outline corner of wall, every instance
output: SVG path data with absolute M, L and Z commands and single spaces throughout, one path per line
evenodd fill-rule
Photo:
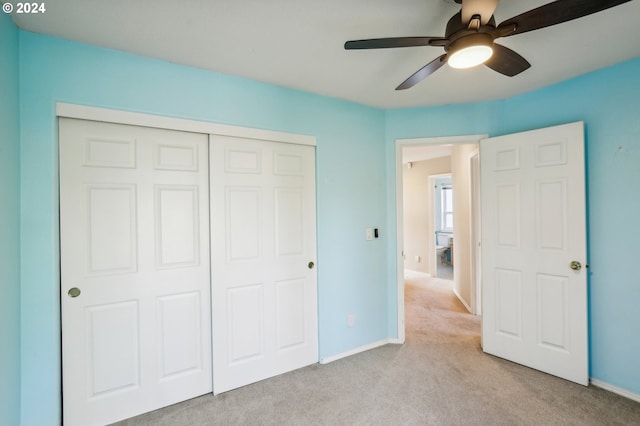
M 4 76 L 0 82 L 0 91 L 3 95 L 0 99 L 0 142 L 0 203 L 2 210 L 0 217 L 0 227 L 2 234 L 0 241 L 0 311 L 0 335 L 2 339 L 0 347 L 0 398 L 4 407 L 0 412 L 0 424 L 20 424 L 21 364 L 20 297 L 20 182 L 19 151 L 20 147 L 19 130 L 19 31 L 9 15 L 0 13 L 0 75 Z

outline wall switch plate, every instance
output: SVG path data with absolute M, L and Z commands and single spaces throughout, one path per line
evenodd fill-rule
M 371 228 L 366 228 L 365 234 L 366 240 L 372 240 L 373 238 L 373 229 Z

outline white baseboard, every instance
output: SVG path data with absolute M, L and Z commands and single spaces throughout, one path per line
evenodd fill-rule
M 318 362 L 321 364 L 325 364 L 347 357 L 388 344 L 402 344 L 398 339 L 384 339 L 379 341 L 355 348 L 348 351 L 331 356 L 323 358 Z
M 626 390 L 595 379 L 590 379 L 590 384 L 603 389 L 619 395 L 635 401 L 640 403 L 640 394 L 636 394 Z
M 467 303 L 461 296 L 457 291 L 456 289 L 453 289 L 453 292 L 459 300 L 465 307 L 469 313 L 473 313 L 472 309 L 470 307 Z

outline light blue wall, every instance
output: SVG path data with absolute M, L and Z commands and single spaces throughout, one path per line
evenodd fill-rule
M 486 133 L 495 136 L 576 121 L 584 121 L 586 130 L 589 267 L 590 377 L 640 395 L 640 320 L 637 313 L 637 305 L 640 300 L 640 280 L 634 267 L 640 258 L 640 136 L 640 58 L 630 61 L 524 95 L 503 101 L 432 108 L 421 108 L 387 111 L 387 167 L 393 172 L 393 147 L 395 139 L 402 138 Z M 395 248 L 391 243 L 388 254 L 390 283 L 396 268 Z M 392 172 L 387 175 L 390 201 L 395 199 L 395 176 Z M 395 210 L 388 210 L 388 228 L 395 223 Z M 395 316 L 390 316 L 389 330 L 396 329 Z M 389 312 L 394 309 L 392 297 L 394 289 L 390 289 Z M 395 233 L 389 236 L 395 241 Z
M 19 126 L 18 58 L 19 32 L 8 14 L 0 13 L 0 425 L 15 425 L 19 423 L 20 407 L 20 312 L 19 237 Z
M 60 418 L 60 344 L 57 153 L 55 101 L 66 102 L 313 135 L 317 137 L 318 256 L 320 337 L 320 358 L 327 357 L 386 337 L 386 236 L 383 228 L 381 239 L 371 242 L 364 240 L 365 227 L 385 225 L 385 206 L 384 111 L 346 102 L 247 80 L 26 32 L 20 32 L 21 97 L 22 273 L 22 423 L 26 425 L 56 424 Z M 346 319 L 349 313 L 356 314 L 356 326 L 348 329 Z

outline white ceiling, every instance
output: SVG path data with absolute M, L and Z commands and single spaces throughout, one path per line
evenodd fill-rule
M 531 63 L 532 67 L 518 76 L 509 78 L 482 67 L 470 70 L 455 70 L 445 66 L 412 89 L 395 91 L 395 87 L 424 65 L 444 52 L 440 47 L 422 47 L 360 51 L 344 51 L 344 41 L 356 39 L 406 36 L 443 36 L 446 22 L 460 8 L 450 0 L 55 0 L 46 2 L 45 14 L 13 14 L 14 21 L 21 29 L 60 37 L 248 78 L 386 109 L 502 99 L 558 82 L 623 61 L 640 56 L 640 1 L 635 0 L 600 13 L 556 26 L 497 40 L 502 44 L 517 51 Z M 546 3 L 550 0 L 502 0 L 495 13 L 497 23 Z

